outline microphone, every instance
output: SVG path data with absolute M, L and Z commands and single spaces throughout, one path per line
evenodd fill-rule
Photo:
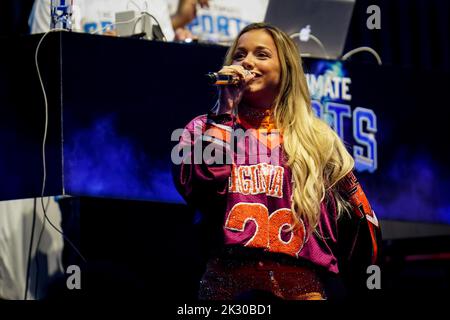
M 220 74 L 216 72 L 210 72 L 205 75 L 209 84 L 214 85 L 232 85 L 237 83 L 238 79 L 230 75 L 226 75 Z

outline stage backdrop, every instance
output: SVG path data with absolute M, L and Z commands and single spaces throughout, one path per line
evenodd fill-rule
M 174 129 L 182 128 L 195 116 L 206 113 L 215 104 L 216 91 L 205 82 L 204 73 L 220 69 L 226 47 L 153 42 L 70 33 L 55 33 L 43 41 L 40 64 L 49 97 L 49 137 L 47 143 L 47 175 L 46 194 L 62 194 L 146 200 L 177 203 L 183 203 L 172 182 L 170 154 L 177 141 L 171 140 Z M 445 93 L 449 86 L 448 74 L 419 72 L 415 70 L 323 60 L 307 59 L 304 64 L 316 114 L 330 124 L 345 141 L 356 161 L 357 174 L 379 218 L 412 221 L 422 221 L 450 224 L 450 153 L 447 145 L 449 111 Z M 39 195 L 42 181 L 41 146 L 44 115 L 43 100 L 34 66 L 34 50 L 40 35 L 13 40 L 0 55 L 1 70 L 0 79 L 1 127 L 0 145 L 3 151 L 0 166 L 2 181 L 0 199 L 22 198 Z

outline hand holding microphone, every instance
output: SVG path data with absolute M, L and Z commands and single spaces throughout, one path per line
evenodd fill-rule
M 248 83 L 251 79 L 253 79 L 255 75 L 251 72 L 238 65 L 234 65 L 230 66 L 226 66 L 217 72 L 211 72 L 206 75 L 207 80 L 211 85 L 215 85 L 219 86 L 224 85 L 235 85 L 244 84 Z
M 231 65 L 229 66 L 224 66 L 221 70 L 216 73 L 213 73 L 207 76 L 219 89 L 219 100 L 218 114 L 231 113 L 233 109 L 237 107 L 241 101 L 248 84 L 256 75 L 240 65 Z

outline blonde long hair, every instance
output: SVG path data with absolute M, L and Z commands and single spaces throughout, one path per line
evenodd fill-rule
M 281 69 L 281 79 L 279 93 L 274 102 L 273 114 L 276 125 L 283 133 L 283 147 L 288 159 L 287 164 L 292 172 L 293 191 L 291 208 L 295 219 L 295 225 L 300 224 L 300 219 L 304 221 L 308 227 L 308 232 L 315 231 L 319 221 L 321 203 L 325 198 L 327 190 L 332 190 L 335 184 L 353 169 L 354 161 L 337 134 L 324 122 L 314 115 L 311 105 L 311 100 L 298 48 L 292 40 L 284 32 L 277 28 L 264 23 L 255 23 L 249 25 L 242 30 L 229 49 L 225 58 L 224 65 L 230 65 L 233 60 L 233 54 L 236 49 L 238 41 L 241 35 L 252 30 L 263 29 L 271 35 L 276 45 Z M 341 198 L 336 197 L 339 216 L 346 207 L 346 202 Z

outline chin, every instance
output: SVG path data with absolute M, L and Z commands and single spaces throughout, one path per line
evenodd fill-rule
M 256 93 L 262 91 L 264 88 L 261 87 L 261 85 L 256 84 L 252 84 L 248 86 L 246 92 L 249 93 Z

